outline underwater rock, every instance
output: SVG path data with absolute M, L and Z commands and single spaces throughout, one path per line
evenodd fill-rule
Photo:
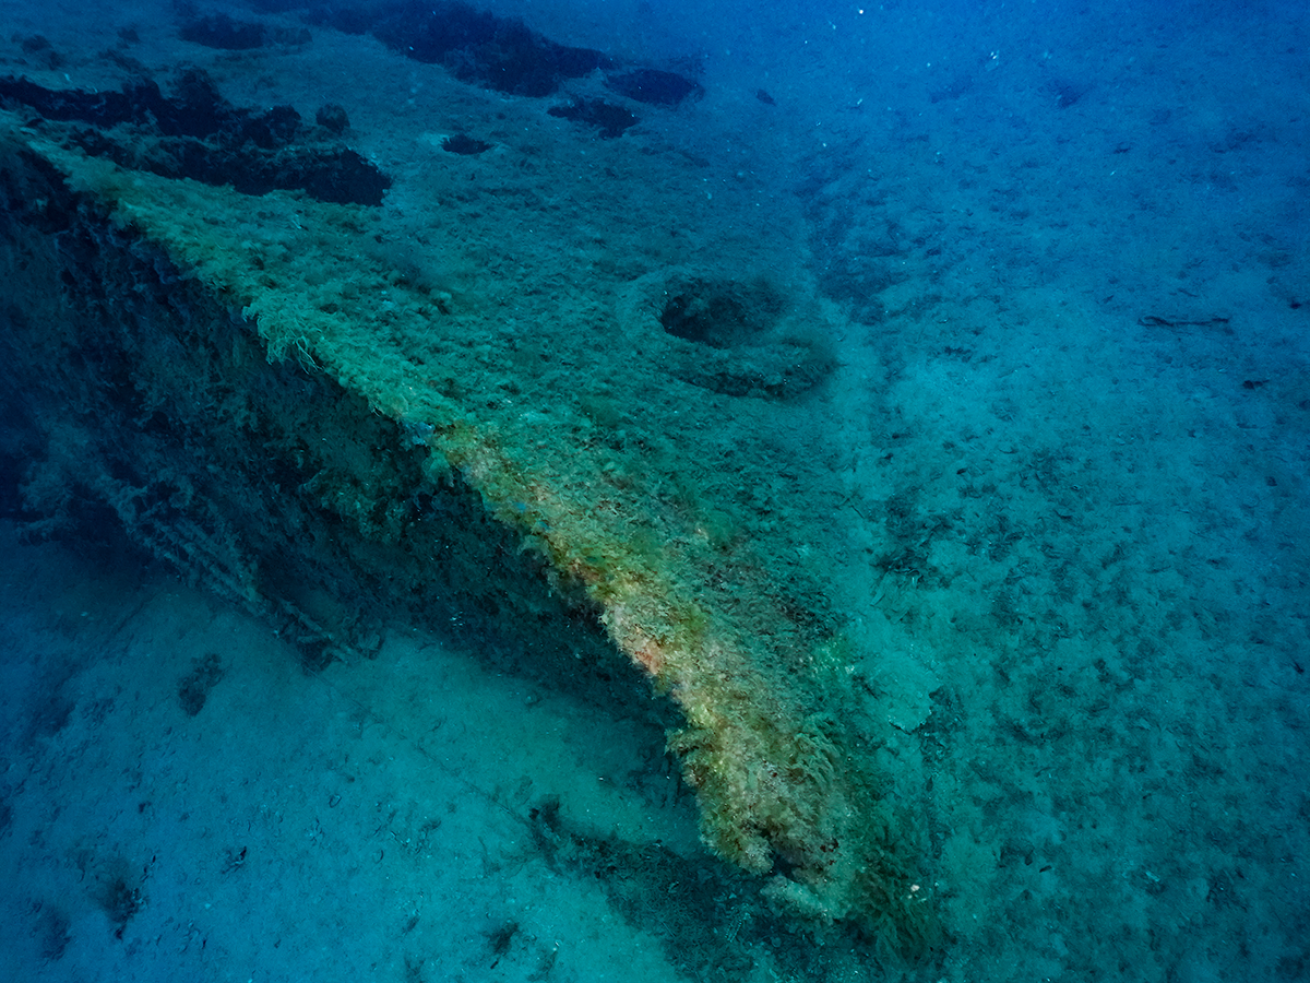
M 294 109 L 284 105 L 261 111 L 234 107 L 222 97 L 212 79 L 200 69 L 185 69 L 172 80 L 173 95 L 165 95 L 156 82 L 148 80 L 127 84 L 119 91 L 93 92 L 49 89 L 24 78 L 0 78 L 0 101 L 26 106 L 47 121 L 88 123 L 89 127 L 70 130 L 66 139 L 85 153 L 167 178 L 189 178 L 210 184 L 229 184 L 245 194 L 260 195 L 272 190 L 301 190 L 324 202 L 379 205 L 392 180 L 354 150 L 340 144 L 315 141 Z M 345 124 L 344 109 L 339 118 L 329 113 L 328 122 Z
M 667 106 L 675 106 L 688 98 L 700 98 L 705 93 L 700 83 L 671 72 L 648 68 L 639 68 L 624 72 L 611 74 L 606 77 L 607 86 L 626 97 L 645 104 Z

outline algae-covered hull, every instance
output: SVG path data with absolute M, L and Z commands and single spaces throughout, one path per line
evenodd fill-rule
M 821 392 L 837 366 L 831 342 L 840 325 L 786 245 L 790 205 L 767 183 L 724 173 L 653 137 L 637 152 L 525 103 L 508 102 L 474 146 L 418 130 L 404 152 L 376 153 L 342 177 L 340 147 L 324 153 L 331 177 L 238 191 L 224 177 L 206 183 L 159 164 L 182 151 L 131 117 L 88 130 L 82 121 L 7 111 L 2 120 L 3 276 L 12 287 L 6 357 L 10 388 L 41 444 L 23 484 L 27 510 L 52 531 L 103 507 L 150 550 L 291 632 L 312 665 L 364 646 L 380 619 L 454 620 L 472 614 L 545 640 L 542 665 L 585 686 L 595 667 L 626 656 L 680 711 L 669 744 L 700 800 L 703 837 L 723 858 L 770 879 L 768 893 L 791 912 L 822 923 L 854 921 L 900 951 L 919 951 L 934 931 L 911 826 L 893 819 L 873 764 L 872 736 L 850 721 L 849 670 L 855 658 L 833 581 L 844 548 L 830 518 L 842 502 L 824 437 Z M 218 106 L 212 83 L 192 72 L 161 105 L 200 94 Z M 232 111 L 247 130 L 278 117 Z M 288 149 L 302 173 L 313 154 Z M 392 184 L 383 204 L 371 200 L 380 183 Z M 491 98 L 451 88 L 464 101 Z

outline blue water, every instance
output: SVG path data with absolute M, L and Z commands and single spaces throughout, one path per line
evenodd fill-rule
M 844 387 L 821 395 L 858 517 L 841 587 L 874 658 L 856 668 L 887 728 L 878 763 L 896 777 L 895 798 L 920 820 L 925 896 L 942 911 L 943 942 L 916 964 L 886 962 L 860 933 L 776 917 L 754 881 L 727 870 L 697 844 L 694 805 L 664 754 L 659 715 L 595 705 L 488 662 L 465 637 L 391 631 L 375 657 L 307 674 L 267 626 L 106 534 L 93 550 L 35 535 L 17 488 L 33 481 L 21 437 L 8 433 L 0 573 L 0 980 L 1121 980 L 1310 980 L 1308 535 L 1310 523 L 1310 10 L 1298 3 L 755 3 L 506 1 L 482 6 L 555 40 L 695 79 L 705 94 L 670 109 L 623 103 L 643 118 L 619 146 L 662 140 L 786 195 L 807 229 L 794 248 L 840 316 Z M 256 93 L 240 59 L 177 40 L 173 6 L 118 4 L 92 9 L 6 2 L 0 75 L 93 77 L 100 53 L 112 48 L 161 68 L 206 58 Z M 314 24 L 311 50 L 367 44 L 372 72 L 379 42 Z M 295 29 L 303 13 L 231 6 L 232 17 Z M 397 78 L 432 70 L 395 55 Z M 188 678 L 208 694 L 188 704 Z

